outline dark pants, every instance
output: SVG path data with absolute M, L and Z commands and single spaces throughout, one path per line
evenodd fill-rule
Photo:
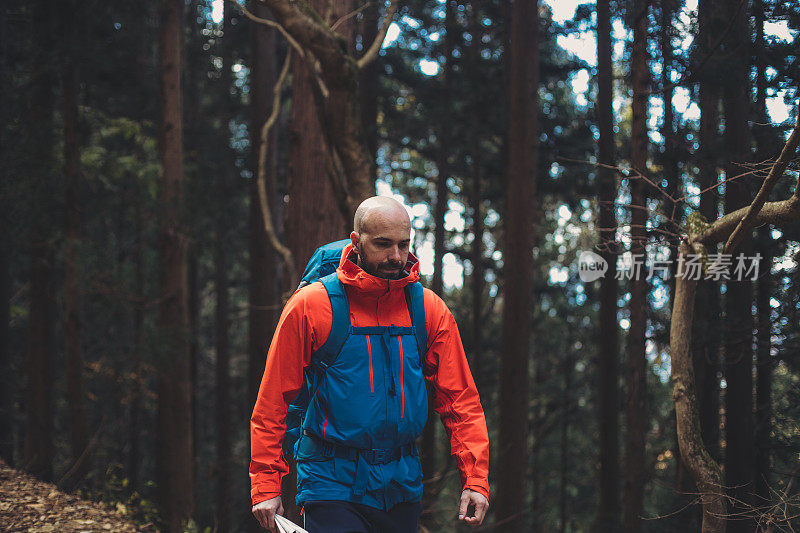
M 421 504 L 408 502 L 398 504 L 387 511 L 359 504 L 342 501 L 321 501 L 306 501 L 303 508 L 304 528 L 310 533 L 416 533 L 418 520 L 421 512 Z

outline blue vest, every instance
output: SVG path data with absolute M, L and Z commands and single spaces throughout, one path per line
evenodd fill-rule
M 345 500 L 387 510 L 400 502 L 420 500 L 422 495 L 422 471 L 415 443 L 427 420 L 428 400 L 421 362 L 427 344 L 422 287 L 419 283 L 409 284 L 405 290 L 413 327 L 380 326 L 370 327 L 353 327 L 350 322 L 349 306 L 344 288 L 335 273 L 320 279 L 327 291 L 332 305 L 332 328 L 326 343 L 313 354 L 311 366 L 305 371 L 310 398 L 293 453 L 297 462 L 297 504 L 312 500 Z

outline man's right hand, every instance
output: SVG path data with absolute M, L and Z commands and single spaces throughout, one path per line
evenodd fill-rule
M 259 503 L 252 507 L 252 512 L 262 527 L 273 533 L 277 533 L 278 531 L 275 521 L 275 515 L 278 514 L 283 516 L 284 512 L 281 497 L 279 496 Z

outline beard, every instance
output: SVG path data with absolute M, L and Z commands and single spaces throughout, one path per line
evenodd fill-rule
M 364 271 L 373 276 L 383 279 L 401 279 L 405 274 L 403 270 L 404 265 L 394 261 L 388 261 L 381 263 L 370 263 L 364 259 L 363 246 L 359 245 L 357 248 L 357 265 Z

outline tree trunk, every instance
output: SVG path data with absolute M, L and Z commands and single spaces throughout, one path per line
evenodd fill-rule
M 643 529 L 640 517 L 642 512 L 646 469 L 645 450 L 647 427 L 646 392 L 646 379 L 647 363 L 645 349 L 646 336 L 648 283 L 646 279 L 646 263 L 647 183 L 642 179 L 632 179 L 631 184 L 631 251 L 634 258 L 641 256 L 641 271 L 637 272 L 635 268 L 630 283 L 630 327 L 628 332 L 627 389 L 626 415 L 625 482 L 623 496 L 623 526 L 627 533 L 638 533 Z M 631 64 L 631 74 L 633 90 L 631 137 L 631 164 L 635 171 L 647 175 L 648 138 L 647 133 L 647 114 L 649 83 L 649 71 L 647 60 L 648 0 L 637 0 L 634 5 L 633 31 L 634 37 Z
M 140 474 L 139 468 L 140 462 L 140 418 L 142 411 L 142 391 L 144 380 L 142 364 L 144 345 L 143 339 L 145 295 L 144 280 L 144 215 L 143 211 L 144 193 L 142 185 L 137 182 L 135 191 L 134 206 L 135 215 L 134 228 L 135 235 L 134 244 L 134 295 L 135 301 L 133 311 L 133 350 L 131 356 L 131 370 L 132 376 L 131 385 L 128 430 L 129 451 L 127 465 L 127 476 L 129 480 L 129 492 L 132 493 L 139 490 Z
M 66 207 L 67 211 L 64 286 L 65 323 L 66 389 L 69 418 L 69 434 L 70 448 L 74 471 L 69 477 L 67 491 L 82 479 L 88 471 L 90 463 L 85 455 L 88 441 L 85 402 L 83 384 L 83 365 L 81 321 L 80 315 L 81 309 L 80 249 L 82 237 L 81 223 L 82 199 L 82 176 L 80 168 L 80 149 L 78 137 L 78 102 L 74 55 L 75 46 L 73 26 L 75 22 L 73 14 L 77 7 L 74 2 L 64 1 L 61 15 L 63 24 L 62 53 L 62 84 L 65 176 L 66 180 Z
M 772 327 L 770 299 L 775 290 L 775 283 L 770 272 L 774 251 L 774 242 L 771 236 L 771 229 L 765 226 L 759 229 L 757 249 L 762 256 L 760 265 L 762 274 L 757 283 L 757 318 L 755 434 L 756 469 L 755 476 L 755 492 L 759 506 L 771 505 L 772 495 L 770 488 L 772 442 L 771 438 L 772 420 L 772 377 L 774 362 L 771 353 L 771 331 Z M 763 161 L 770 157 L 770 153 L 780 141 L 770 125 L 766 107 L 766 80 L 764 27 L 765 17 L 763 0 L 753 0 L 753 12 L 755 20 L 755 30 L 756 104 L 755 108 L 756 124 L 753 129 L 757 150 L 755 161 Z
M 703 441 L 711 456 L 716 460 L 720 460 L 720 383 L 718 375 L 720 371 L 719 350 L 721 344 L 719 318 L 722 313 L 718 283 L 702 280 L 698 282 L 694 328 L 692 332 L 692 350 L 697 381 L 697 394 L 700 424 Z M 718 166 L 719 93 L 717 80 L 713 74 L 716 65 L 712 56 L 707 68 L 699 72 L 699 105 L 701 112 L 699 137 L 700 147 L 698 162 L 698 185 L 702 191 L 716 185 L 719 181 Z M 718 28 L 716 0 L 700 0 L 698 5 L 700 30 L 698 38 L 701 57 L 707 57 L 717 37 Z M 708 220 L 716 220 L 719 208 L 718 195 L 710 192 L 700 196 L 700 213 Z
M 361 103 L 362 128 L 370 159 L 372 183 L 377 176 L 377 168 L 376 161 L 378 142 L 377 118 L 378 114 L 378 97 L 381 67 L 380 58 L 365 66 L 360 72 L 359 87 L 359 99 Z M 366 49 L 377 37 L 380 18 L 377 4 L 371 4 L 362 11 L 363 16 L 360 27 L 362 50 Z
M 53 149 L 53 88 L 57 82 L 49 55 L 54 45 L 54 18 L 50 2 L 41 0 L 33 6 L 34 19 L 38 22 L 33 25 L 34 39 L 40 52 L 31 57 L 32 62 L 25 137 L 29 158 L 26 165 L 30 170 L 32 181 L 37 184 L 32 193 L 32 203 L 38 207 L 32 221 L 29 245 L 30 255 L 29 315 L 28 320 L 26 429 L 23 464 L 26 469 L 41 479 L 49 480 L 53 479 L 53 408 L 56 303 L 55 296 L 54 245 L 50 229 L 54 222 L 51 217 L 54 158 Z
M 193 515 L 194 503 L 192 415 L 190 353 L 188 330 L 186 251 L 186 239 L 181 218 L 183 169 L 181 67 L 183 0 L 161 0 L 159 16 L 161 23 L 159 39 L 159 54 L 161 78 L 161 113 L 160 150 L 163 174 L 158 188 L 159 285 L 158 326 L 161 342 L 157 373 L 157 431 L 156 464 L 159 507 L 164 530 L 179 533 Z
M 222 168 L 217 178 L 217 196 L 216 231 L 214 247 L 214 270 L 216 301 L 215 317 L 216 381 L 215 413 L 216 417 L 216 511 L 215 515 L 216 529 L 219 533 L 227 533 L 230 529 L 230 491 L 231 449 L 230 395 L 229 300 L 228 275 L 228 245 L 229 239 L 227 213 L 232 187 L 236 177 L 235 154 L 232 149 L 228 121 L 236 112 L 231 98 L 233 55 L 235 26 L 233 25 L 232 5 L 224 6 L 223 36 L 221 42 L 222 69 L 219 82 L 220 98 L 220 143 L 223 147 Z
M 287 219 L 286 223 L 287 239 L 295 261 L 298 277 L 302 275 L 305 265 L 316 248 L 326 243 L 347 237 L 351 231 L 352 219 L 345 220 L 336 203 L 333 186 L 327 177 L 328 167 L 326 161 L 329 157 L 326 135 L 316 109 L 313 82 L 304 61 L 298 60 L 293 62 L 292 101 L 289 131 L 290 141 L 289 166 L 289 200 L 286 206 Z M 333 14 L 332 19 L 336 20 L 351 11 L 352 2 L 348 0 L 334 0 L 332 4 Z M 339 32 L 346 35 L 346 41 L 351 44 L 354 34 L 354 24 L 350 21 L 340 26 Z M 328 3 L 321 0 L 315 0 L 309 4 L 323 14 Z
M 670 356 L 672 365 L 673 399 L 675 407 L 680 455 L 682 460 L 694 479 L 701 498 L 703 509 L 702 533 L 725 533 L 727 512 L 723 493 L 721 469 L 703 445 L 697 409 L 694 373 L 690 348 L 691 332 L 694 316 L 694 301 L 697 284 L 690 276 L 677 277 L 670 329 Z M 681 276 L 682 262 L 690 252 L 690 248 L 684 241 L 679 251 L 679 276 Z
M 482 206 L 482 156 L 479 146 L 480 118 L 482 114 L 482 106 L 479 99 L 475 98 L 471 114 L 472 122 L 470 138 L 471 172 L 471 191 L 470 204 L 472 212 L 472 226 L 473 238 L 470 259 L 472 266 L 471 286 L 472 298 L 472 343 L 470 356 L 470 365 L 478 391 L 483 391 L 482 347 L 483 311 L 483 297 L 485 281 L 485 272 L 483 261 L 484 217 Z M 472 36 L 469 57 L 470 76 L 473 83 L 479 84 L 481 78 L 480 69 L 480 52 L 483 34 L 480 19 L 480 3 L 472 0 L 470 4 L 470 29 Z
M 618 345 L 617 266 L 615 202 L 617 194 L 616 176 L 612 168 L 602 167 L 597 169 L 600 237 L 600 254 L 608 264 L 608 270 L 600 282 L 600 305 L 598 331 L 597 392 L 598 401 L 597 412 L 599 431 L 598 455 L 599 460 L 598 509 L 595 530 L 599 532 L 616 531 L 619 521 L 618 404 Z M 602 165 L 615 166 L 612 96 L 611 18 L 609 0 L 597 0 L 598 84 L 597 118 L 599 133 L 598 160 Z
M 772 497 L 770 487 L 771 469 L 772 389 L 773 360 L 771 353 L 771 343 L 772 325 L 770 300 L 774 291 L 774 282 L 768 270 L 772 262 L 772 241 L 769 227 L 763 227 L 759 229 L 758 249 L 762 256 L 761 267 L 764 274 L 759 277 L 757 288 L 757 310 L 756 385 L 755 436 L 755 490 L 758 506 L 770 505 Z
M 6 231 L 0 237 L 0 458 L 9 465 L 14 466 L 14 410 L 15 384 L 12 375 L 12 358 L 10 336 L 10 302 L 12 282 L 10 258 L 12 254 L 12 243 Z M 0 92 L 7 95 L 11 89 L 9 81 L 11 77 L 8 67 L 7 2 L 3 1 L 0 5 Z M 4 182 L 8 174 L 8 145 L 9 135 L 5 127 L 0 129 L 0 144 L 4 149 L 0 151 L 0 165 Z M 6 98 L 0 101 L 0 120 L 4 124 L 10 124 L 10 107 Z M 10 228 L 9 201 L 4 199 L 0 208 L 3 213 L 0 217 L 3 227 Z
M 726 337 L 725 342 L 725 374 L 727 385 L 725 392 L 725 409 L 726 419 L 725 483 L 732 501 L 731 514 L 737 518 L 729 522 L 729 532 L 752 532 L 756 527 L 755 521 L 746 517 L 752 513 L 755 469 L 753 402 L 753 321 L 752 317 L 753 291 L 752 281 L 734 281 L 732 275 L 725 294 Z M 725 117 L 725 142 L 726 172 L 725 213 L 729 213 L 749 204 L 752 197 L 746 178 L 730 179 L 744 171 L 741 163 L 750 160 L 750 147 L 748 125 L 750 92 L 748 39 L 742 39 L 742 35 L 749 35 L 746 6 L 737 0 L 727 0 L 727 10 L 735 17 L 733 28 L 723 42 L 723 55 L 727 68 L 722 100 Z M 738 251 L 746 256 L 753 255 L 752 239 L 749 231 Z
M 528 421 L 529 360 L 533 263 L 533 238 L 538 150 L 538 1 L 517 1 L 513 5 L 509 91 L 510 98 L 509 151 L 509 173 L 506 191 L 506 211 L 504 215 L 503 269 L 504 279 L 502 326 L 503 355 L 500 363 L 499 444 L 497 491 L 495 510 L 497 522 L 502 522 L 502 531 L 520 532 L 525 530 Z
M 329 164 L 329 179 L 338 183 L 333 190 L 342 217 L 347 225 L 360 202 L 374 194 L 373 161 L 363 135 L 358 87 L 359 73 L 364 64 L 353 56 L 353 19 L 342 19 L 343 15 L 352 12 L 352 2 L 348 0 L 338 0 L 320 5 L 321 0 L 316 0 L 303 4 L 304 9 L 299 9 L 297 5 L 279 0 L 263 0 L 270 8 L 279 24 L 290 34 L 307 56 L 313 55 L 318 61 L 320 66 L 319 78 L 325 87 L 318 92 L 316 112 L 329 147 L 335 152 L 334 161 Z M 341 22 L 335 32 L 329 28 L 333 21 Z M 304 262 L 309 256 L 296 257 L 298 263 Z M 326 14 L 324 20 L 320 13 Z

